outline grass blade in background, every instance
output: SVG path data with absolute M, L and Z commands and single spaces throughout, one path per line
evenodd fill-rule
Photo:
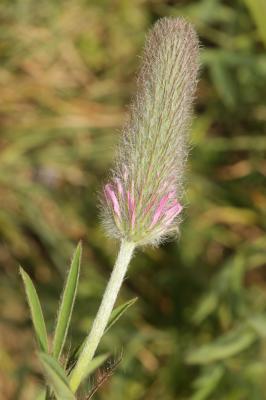
M 56 399 L 61 400 L 75 400 L 75 396 L 69 387 L 67 377 L 64 371 L 57 361 L 51 356 L 47 354 L 43 353 L 39 353 L 39 358 L 44 370 L 46 378 L 49 384 L 53 390 Z
M 194 383 L 195 391 L 193 395 L 190 399 L 191 400 L 205 400 L 210 399 L 211 394 L 213 397 L 215 393 L 213 393 L 216 389 L 223 376 L 225 371 L 223 366 L 218 364 L 218 365 L 211 366 L 213 367 L 207 369 L 205 373 L 197 379 Z
M 250 11 L 251 14 L 255 22 L 260 36 L 263 41 L 265 46 L 266 46 L 266 26 L 265 22 L 266 14 L 266 4 L 265 0 L 245 0 L 245 2 Z
M 55 358 L 59 359 L 65 342 L 73 309 L 74 304 L 76 295 L 79 277 L 82 248 L 81 243 L 79 243 L 73 257 L 67 279 L 65 287 L 63 292 L 62 299 L 59 309 L 54 338 L 53 347 L 53 354 Z
M 231 331 L 221 336 L 215 341 L 197 348 L 190 352 L 189 353 L 186 359 L 187 363 L 197 365 L 211 364 L 210 363 L 222 360 L 232 357 L 248 348 L 254 343 L 257 338 L 256 332 L 248 327 L 243 327 Z
M 20 273 L 22 277 L 29 306 L 30 308 L 32 320 L 36 336 L 40 349 L 45 352 L 48 352 L 48 346 L 47 333 L 44 320 L 40 302 L 35 288 L 31 279 L 27 273 L 20 266 Z

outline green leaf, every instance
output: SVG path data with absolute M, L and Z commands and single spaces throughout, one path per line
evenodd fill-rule
M 57 400 L 74 400 L 76 399 L 74 395 L 69 386 L 68 379 L 65 372 L 56 359 L 49 355 L 45 353 L 39 353 L 38 355 L 41 363 L 43 367 L 47 382 L 53 391 L 55 396 Z
M 216 308 L 218 304 L 219 298 L 218 294 L 213 291 L 211 291 L 206 294 L 203 297 L 199 302 L 199 303 L 193 316 L 192 317 L 193 321 L 197 324 L 199 324 L 207 318 L 211 313 L 215 312 Z
M 42 389 L 37 396 L 36 400 L 46 400 L 46 389 Z
M 208 398 L 214 392 L 217 387 L 223 376 L 225 371 L 223 366 L 219 365 L 216 365 L 208 367 L 204 374 L 199 377 L 195 382 L 193 386 L 195 386 L 196 390 L 190 400 L 204 400 Z
M 105 330 L 105 333 L 112 327 L 125 312 L 128 308 L 132 306 L 137 300 L 138 298 L 136 297 L 121 305 L 115 308 L 112 312 L 108 323 Z
M 30 307 L 31 315 L 32 320 L 36 336 L 40 349 L 45 352 L 48 352 L 48 346 L 47 333 L 44 320 L 40 302 L 35 288 L 33 283 L 31 279 L 28 274 L 24 271 L 22 267 L 20 267 L 20 273 L 22 277 L 29 306 Z
M 245 2 L 256 24 L 260 36 L 264 43 L 265 46 L 266 44 L 266 28 L 265 24 L 266 12 L 266 4 L 265 0 L 245 0 Z
M 98 368 L 104 363 L 109 356 L 109 354 L 103 354 L 98 356 L 97 356 L 92 360 L 90 362 L 87 367 L 85 377 L 84 375 L 83 381 L 87 378 Z
M 254 330 L 260 338 L 265 338 L 266 336 L 266 315 L 264 314 L 259 314 L 252 317 L 248 320 L 248 323 Z
M 218 59 L 213 60 L 211 64 L 209 65 L 210 71 L 214 86 L 224 102 L 225 105 L 232 109 L 236 108 L 237 100 L 237 92 L 235 82 L 232 74 L 230 69 L 223 60 L 222 57 L 216 58 Z
M 136 302 L 138 298 L 136 297 L 121 305 L 115 308 L 112 312 L 108 323 L 104 332 L 105 333 L 113 326 L 124 313 L 126 310 Z M 73 364 L 74 360 L 76 360 L 83 349 L 87 338 L 85 338 L 85 339 L 74 351 L 70 357 L 68 361 L 68 366 L 74 365 Z
M 73 257 L 67 279 L 65 287 L 63 292 L 62 299 L 59 309 L 55 332 L 53 346 L 53 354 L 55 358 L 59 359 L 66 339 L 71 317 L 76 296 L 79 277 L 80 267 L 82 248 L 81 243 L 79 243 Z
M 189 353 L 186 359 L 187 363 L 192 364 L 207 364 L 211 363 L 215 361 L 222 360 L 233 356 L 246 349 L 256 340 L 257 336 L 255 332 L 251 329 L 246 327 L 244 329 L 242 328 L 233 331 L 224 335 L 212 343 L 203 346 Z

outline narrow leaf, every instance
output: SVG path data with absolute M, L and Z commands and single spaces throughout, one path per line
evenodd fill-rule
M 68 379 L 65 372 L 56 359 L 49 355 L 45 353 L 39 353 L 39 358 L 44 370 L 45 375 L 48 383 L 52 389 L 57 400 L 74 400 L 76 399 L 68 384 Z
M 266 12 L 266 4 L 265 0 L 245 0 L 245 2 L 250 11 L 251 14 L 254 20 L 261 38 L 263 41 L 265 46 L 266 44 L 266 28 L 265 24 Z
M 105 362 L 109 355 L 110 354 L 101 354 L 103 355 L 96 356 L 88 365 L 86 369 L 86 373 L 83 379 L 83 381 L 88 378 L 91 374 Z
M 136 297 L 121 305 L 115 308 L 112 312 L 108 323 L 106 328 L 104 332 L 105 333 L 112 327 L 125 312 L 126 310 L 136 302 L 138 298 Z M 76 360 L 82 351 L 85 345 L 86 340 L 88 338 L 85 338 L 85 340 L 77 347 L 75 349 L 71 355 L 68 361 L 68 367 L 73 366 L 74 361 Z
M 22 277 L 24 285 L 28 303 L 30 308 L 32 320 L 36 336 L 40 349 L 45 352 L 48 352 L 48 346 L 47 333 L 44 320 L 40 302 L 35 288 L 33 283 L 31 279 L 27 273 L 20 266 L 20 273 Z
M 79 243 L 73 257 L 67 279 L 65 287 L 63 293 L 61 303 L 59 309 L 54 338 L 53 347 L 53 354 L 55 358 L 59 359 L 65 342 L 69 326 L 74 304 L 76 296 L 79 277 L 80 268 L 81 254 L 82 250 L 81 243 Z
M 112 312 L 108 323 L 105 330 L 105 333 L 111 328 L 126 311 L 129 307 L 130 307 L 136 302 L 138 298 L 136 297 L 121 305 L 115 308 Z
M 259 337 L 264 338 L 266 337 L 266 315 L 264 314 L 259 314 L 252 317 L 248 320 L 249 325 L 252 327 Z
M 216 361 L 225 359 L 233 356 L 248 348 L 256 339 L 257 337 L 256 333 L 252 330 L 245 327 L 244 329 L 237 329 L 224 335 L 212 343 L 203 346 L 190 352 L 187 357 L 186 361 L 190 364 L 208 364 Z
M 210 396 L 214 392 L 217 387 L 223 376 L 225 371 L 223 366 L 221 365 L 215 365 L 207 369 L 204 374 L 199 377 L 195 382 L 194 385 L 196 389 L 196 390 L 192 397 L 191 396 L 191 400 L 205 400 L 211 397 Z

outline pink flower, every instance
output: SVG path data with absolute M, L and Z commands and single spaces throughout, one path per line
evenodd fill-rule
M 195 91 L 197 79 L 199 49 L 197 36 L 192 26 L 181 18 L 163 18 L 157 22 L 148 36 L 138 80 L 138 91 L 131 109 L 130 117 L 123 131 L 118 159 L 112 174 L 113 178 L 105 187 L 105 201 L 103 202 L 104 224 L 111 235 L 140 245 L 150 243 L 155 244 L 179 231 L 180 215 L 182 208 L 180 202 L 182 198 L 184 169 L 188 153 L 187 134 L 190 122 L 191 109 Z
M 115 193 L 113 189 L 111 184 L 106 184 L 104 189 L 105 195 L 108 201 L 111 202 L 114 212 L 120 218 L 121 216 L 119 204 Z

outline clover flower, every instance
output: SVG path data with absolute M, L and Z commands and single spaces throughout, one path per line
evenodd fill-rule
M 137 81 L 137 93 L 134 101 L 130 109 L 130 117 L 124 128 L 115 167 L 112 172 L 110 182 L 105 185 L 103 204 L 104 215 L 103 220 L 108 232 L 112 236 L 139 244 L 156 244 L 165 238 L 177 232 L 180 220 L 183 179 L 185 163 L 188 151 L 187 134 L 190 122 L 191 110 L 197 79 L 199 48 L 197 36 L 192 26 L 182 18 L 163 18 L 156 23 L 149 34 L 146 42 L 142 64 Z
M 139 73 L 137 94 L 131 107 L 129 119 L 124 129 L 115 166 L 112 172 L 110 180 L 104 187 L 102 199 L 103 221 L 109 234 L 121 240 L 120 249 L 97 314 L 70 377 L 70 387 L 73 392 L 77 390 L 81 382 L 86 378 L 88 369 L 107 326 L 108 322 L 135 248 L 140 245 L 149 244 L 157 244 L 164 239 L 178 232 L 182 207 L 181 203 L 184 169 L 188 151 L 187 134 L 190 122 L 191 109 L 197 78 L 199 46 L 197 36 L 191 25 L 181 18 L 163 18 L 156 23 L 147 38 L 142 65 Z

